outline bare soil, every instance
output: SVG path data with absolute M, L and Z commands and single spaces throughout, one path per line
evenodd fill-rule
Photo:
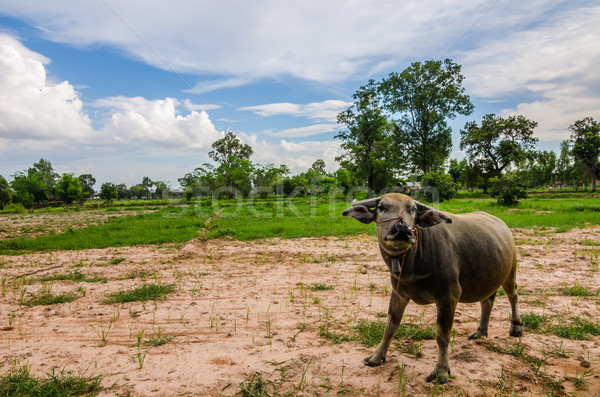
M 65 211 L 53 212 L 19 213 L 13 214 L 3 214 L 0 218 L 0 239 L 4 239 L 20 237 L 33 237 L 44 234 L 53 234 L 62 232 L 70 228 L 76 229 L 102 223 L 110 219 L 147 213 L 155 211 L 150 209 L 125 209 L 112 208 L 108 209 L 104 209 L 64 212 Z
M 509 337 L 510 307 L 506 296 L 497 296 L 487 338 L 471 342 L 466 338 L 478 328 L 479 304 L 458 304 L 450 353 L 452 375 L 447 384 L 437 386 L 424 382 L 436 362 L 437 348 L 435 340 L 397 340 L 393 345 L 385 363 L 377 368 L 364 367 L 363 360 L 372 350 L 353 340 L 335 344 L 322 335 L 323 326 L 335 335 L 350 335 L 359 321 L 384 321 L 390 296 L 389 277 L 373 236 L 344 238 L 272 239 L 252 242 L 192 240 L 182 247 L 171 245 L 60 252 L 0 257 L 1 296 L 0 301 L 0 365 L 4 374 L 16 365 L 30 364 L 32 374 L 42 377 L 53 369 L 103 377 L 101 395 L 180 396 L 196 395 L 205 396 L 233 395 L 262 381 L 270 393 L 297 395 L 432 395 L 445 393 L 465 396 L 574 394 L 585 396 L 600 396 L 600 336 L 589 336 L 586 341 L 564 339 L 547 332 L 527 332 L 521 339 Z M 566 232 L 514 230 L 520 261 L 519 285 L 521 313 L 546 314 L 549 323 L 569 322 L 577 316 L 598 324 L 600 317 L 598 258 L 600 227 Z M 137 287 L 145 283 L 173 283 L 176 290 L 163 300 L 104 305 L 107 294 Z M 71 292 L 79 298 L 70 303 L 29 307 L 20 302 L 44 290 L 56 294 Z M 410 304 L 402 321 L 428 326 L 435 324 L 435 307 Z M 76 270 L 92 276 L 105 277 L 106 282 L 41 282 L 39 278 Z M 564 296 L 564 287 L 585 286 L 593 296 Z M 166 336 L 159 347 L 147 344 Z

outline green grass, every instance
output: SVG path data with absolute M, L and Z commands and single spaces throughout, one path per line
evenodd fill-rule
M 539 330 L 541 326 L 546 320 L 546 316 L 541 314 L 533 313 L 524 313 L 520 316 L 524 326 L 530 330 Z
M 73 271 L 64 273 L 58 273 L 47 276 L 39 279 L 44 282 L 53 281 L 62 281 L 85 282 L 91 283 L 96 282 L 103 282 L 107 281 L 107 278 L 98 276 L 89 277 L 88 275 L 77 270 Z
M 103 303 L 108 304 L 123 303 L 139 301 L 144 302 L 150 300 L 158 300 L 165 299 L 168 294 L 174 291 L 175 287 L 173 284 L 163 284 L 159 283 L 157 284 L 144 284 L 140 287 L 129 290 L 119 291 L 107 296 Z
M 330 200 L 323 198 L 303 198 L 290 200 L 256 200 L 252 202 L 239 202 L 223 203 L 221 215 L 214 221 L 208 237 L 215 238 L 230 236 L 238 240 L 249 240 L 274 237 L 291 238 L 305 237 L 336 236 L 341 237 L 366 233 L 374 235 L 374 227 L 364 225 L 340 214 L 349 207 L 348 203 L 342 200 Z
M 308 286 L 308 288 L 311 290 L 316 291 L 333 290 L 334 288 L 334 286 L 328 284 L 320 283 L 313 283 Z
M 172 206 L 153 213 L 126 217 L 112 218 L 102 224 L 89 226 L 81 229 L 69 229 L 64 232 L 53 235 L 44 235 L 33 238 L 16 238 L 0 241 L 0 254 L 20 254 L 37 251 L 72 250 L 153 244 L 184 242 L 198 236 L 198 232 L 204 225 L 206 217 L 191 210 L 187 207 L 178 207 Z
M 381 340 L 383 336 L 385 327 L 385 322 L 379 321 L 366 321 L 362 320 L 346 334 L 338 334 L 329 330 L 329 323 L 320 327 L 319 332 L 320 336 L 335 344 L 350 341 L 355 341 L 360 343 L 367 347 L 372 347 L 377 345 Z M 411 323 L 404 323 L 399 326 L 394 339 L 409 339 L 413 341 L 430 340 L 436 338 L 436 331 L 434 327 L 429 325 L 421 326 Z
M 530 228 L 536 228 L 543 227 L 554 228 L 558 231 L 566 231 L 576 227 L 585 227 L 590 224 L 600 224 L 600 204 L 597 199 L 584 196 L 568 198 L 546 198 L 534 196 L 528 199 L 523 200 L 519 206 L 513 208 L 509 208 L 497 205 L 493 199 L 457 199 L 441 203 L 439 209 L 456 213 L 469 212 L 481 210 L 501 218 L 509 227 Z
M 15 369 L 0 378 L 0 396 L 38 396 L 42 397 L 75 396 L 83 395 L 90 396 L 97 395 L 102 389 L 100 385 L 101 381 L 101 377 L 87 377 L 80 375 L 74 375 L 69 372 L 62 371 L 57 373 L 53 370 L 44 378 L 32 377 L 28 365 Z
M 28 306 L 53 305 L 56 304 L 67 303 L 75 301 L 78 297 L 72 292 L 59 294 L 55 295 L 48 291 L 44 291 L 39 294 L 35 295 L 31 295 L 28 299 L 22 302 L 23 305 Z
M 592 322 L 589 319 L 581 317 L 574 317 L 570 323 L 559 322 L 559 324 L 553 325 L 549 328 L 550 332 L 562 338 L 567 338 L 573 340 L 587 340 L 591 334 L 595 336 L 600 335 L 600 324 Z
M 589 289 L 583 286 L 577 285 L 576 285 L 572 287 L 565 287 L 562 293 L 566 296 L 591 296 L 596 294 L 592 293 Z
M 0 254 L 20 254 L 37 251 L 74 250 L 138 245 L 143 244 L 182 243 L 200 235 L 199 231 L 205 227 L 205 221 L 217 211 L 220 215 L 212 220 L 203 238 L 233 238 L 239 240 L 249 240 L 275 237 L 288 238 L 331 236 L 341 237 L 362 234 L 375 235 L 375 226 L 362 224 L 340 214 L 350 205 L 345 200 L 322 197 L 305 197 L 289 199 L 239 200 L 199 201 L 192 205 L 164 206 L 152 213 L 109 219 L 104 223 L 79 229 L 69 229 L 63 233 L 41 235 L 34 238 L 19 237 L 0 241 Z M 457 213 L 476 211 L 485 211 L 501 218 L 511 227 L 535 229 L 552 229 L 562 233 L 576 227 L 580 228 L 600 224 L 600 204 L 597 199 L 581 195 L 557 198 L 538 196 L 523 200 L 517 208 L 508 208 L 497 205 L 494 200 L 485 198 L 460 198 L 441 203 L 438 207 L 442 210 Z

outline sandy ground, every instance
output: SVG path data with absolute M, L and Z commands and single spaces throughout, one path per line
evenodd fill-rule
M 218 240 L 206 241 L 194 240 L 180 248 L 173 245 L 59 252 L 0 258 L 1 295 L 0 304 L 0 365 L 5 373 L 17 363 L 30 365 L 32 374 L 43 376 L 54 368 L 92 376 L 103 375 L 101 395 L 186 396 L 234 395 L 259 376 L 271 392 L 294 395 L 431 395 L 440 394 L 473 396 L 486 395 L 600 395 L 600 336 L 591 336 L 585 341 L 562 339 L 552 334 L 527 332 L 521 340 L 509 337 L 510 307 L 505 295 L 497 297 L 487 339 L 472 341 L 466 339 L 478 326 L 479 304 L 459 304 L 454 322 L 454 335 L 450 351 L 451 378 L 447 384 L 437 387 L 424 381 L 436 362 L 437 349 L 435 340 L 400 340 L 394 343 L 385 363 L 376 369 L 364 366 L 362 360 L 373 350 L 353 341 L 334 344 L 319 334 L 325 323 L 333 334 L 349 334 L 358 321 L 384 321 L 390 296 L 389 279 L 374 238 L 367 235 L 349 238 L 315 238 L 245 242 Z M 600 322 L 598 258 L 600 227 L 557 234 L 550 231 L 514 231 L 520 258 L 520 312 L 543 314 L 556 323 L 578 316 Z M 166 300 L 107 305 L 102 303 L 107 294 L 140 286 L 144 283 L 173 283 L 176 289 Z M 29 307 L 18 302 L 45 289 L 55 294 L 71 291 L 79 297 L 72 303 Z M 425 326 L 435 324 L 435 307 L 409 304 L 403 320 Z M 39 278 L 74 270 L 108 279 L 104 282 L 41 282 Z M 588 288 L 596 295 L 581 297 L 563 296 L 563 288 L 577 285 Z M 162 336 L 173 338 L 161 346 L 149 346 L 143 342 Z M 528 359 L 500 352 L 520 350 Z M 408 346 L 420 351 L 420 357 L 408 353 Z M 531 358 L 544 358 L 540 366 Z

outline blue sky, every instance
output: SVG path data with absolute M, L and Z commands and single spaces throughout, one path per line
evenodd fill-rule
M 211 143 L 231 129 L 254 148 L 254 162 L 287 164 L 294 173 L 305 171 L 317 158 L 324 159 L 330 171 L 338 167 L 333 158 L 340 154 L 339 141 L 332 139 L 342 127 L 335 122 L 335 115 L 349 106 L 352 94 L 370 79 L 378 80 L 393 72 L 399 72 L 415 61 L 449 58 L 462 65 L 466 89 L 476 107 L 473 115 L 453 120 L 454 158 L 464 157 L 459 148 L 460 130 L 468 120 L 480 121 L 483 114 L 524 115 L 540 123 L 536 131 L 542 150 L 557 150 L 560 141 L 569 137 L 568 126 L 587 115 L 600 120 L 600 4 L 596 1 L 531 0 L 526 2 L 509 0 L 325 1 L 140 1 L 92 0 L 84 1 L 0 0 L 0 174 L 8 178 L 43 157 L 51 161 L 58 173 L 92 173 L 99 182 L 137 184 L 145 175 L 177 187 L 177 179 L 207 161 Z

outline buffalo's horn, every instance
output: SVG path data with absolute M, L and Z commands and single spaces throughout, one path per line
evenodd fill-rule
M 373 208 L 377 207 L 381 199 L 381 197 L 374 197 L 376 198 L 372 198 L 358 201 L 355 199 L 350 203 L 353 207 L 358 205 L 362 205 L 368 208 Z

